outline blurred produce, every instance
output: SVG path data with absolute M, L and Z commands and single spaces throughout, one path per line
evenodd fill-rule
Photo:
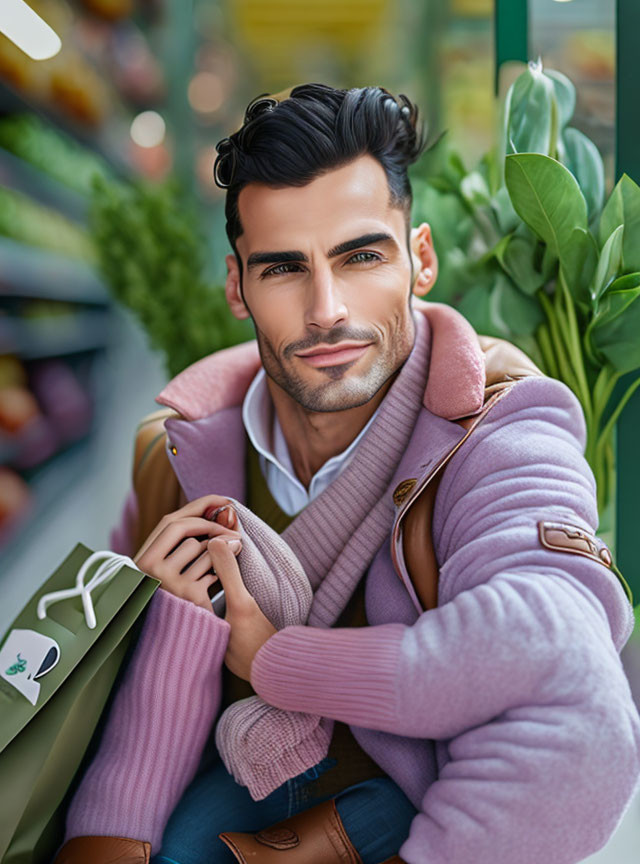
M 127 17 L 133 12 L 134 5 L 133 0 L 82 0 L 83 5 L 92 12 L 109 20 L 116 20 Z
M 90 431 L 93 414 L 92 398 L 69 362 L 54 358 L 35 361 L 29 364 L 29 372 L 14 356 L 6 355 L 0 358 L 0 454 L 4 463 L 20 470 L 34 468 L 73 442 L 85 437 Z
M 0 430 L 11 435 L 15 435 L 33 419 L 38 416 L 39 410 L 37 401 L 31 392 L 23 386 L 13 385 L 0 387 Z
M 8 354 L 0 355 L 0 390 L 5 387 L 16 386 L 24 386 L 27 380 L 27 376 L 23 366 L 17 357 Z
M 45 104 L 83 126 L 98 127 L 105 121 L 112 106 L 113 98 L 109 88 L 89 59 L 75 48 L 72 36 L 74 24 L 74 14 L 69 4 L 60 0 L 31 0 L 30 4 L 42 19 L 51 26 L 62 40 L 63 48 L 56 56 L 44 61 L 33 60 L 6 38 L 0 38 L 0 78 L 7 82 L 35 103 Z
M 50 359 L 35 365 L 30 378 L 30 385 L 45 415 L 51 423 L 61 446 L 84 437 L 90 430 L 92 418 L 92 403 L 89 395 L 81 385 L 76 375 L 68 364 L 58 359 Z
M 27 483 L 14 471 L 0 465 L 0 546 L 4 542 L 18 523 L 24 521 L 29 513 L 32 502 L 32 498 Z
M 31 245 L 47 249 L 89 262 L 93 261 L 94 251 L 90 238 L 82 228 L 56 211 L 40 205 L 24 194 L 0 186 L 0 234 Z
M 0 117 L 0 146 L 67 186 L 83 194 L 90 194 L 92 177 L 96 173 L 106 178 L 113 178 L 113 173 L 103 159 L 45 123 L 37 115 L 22 113 Z

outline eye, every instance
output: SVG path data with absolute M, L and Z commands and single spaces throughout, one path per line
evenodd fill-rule
M 356 253 L 349 259 L 348 263 L 352 262 L 355 263 L 367 263 L 373 261 L 382 260 L 380 255 L 377 253 L 369 251 L 362 251 Z
M 295 272 L 295 268 L 300 267 L 296 262 L 285 262 L 283 263 L 269 268 L 261 274 L 261 279 L 273 275 L 279 275 L 291 272 Z

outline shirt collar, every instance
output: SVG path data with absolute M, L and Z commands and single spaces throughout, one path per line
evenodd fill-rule
M 296 475 L 291 460 L 286 440 L 268 389 L 265 369 L 261 367 L 250 384 L 243 402 L 242 411 L 243 422 L 248 435 L 255 449 L 302 490 L 307 491 Z M 316 479 L 325 478 L 329 475 L 337 474 L 350 460 L 358 444 L 380 410 L 380 405 L 367 423 L 346 449 L 327 460 L 314 475 L 308 491 L 313 492 L 313 486 Z

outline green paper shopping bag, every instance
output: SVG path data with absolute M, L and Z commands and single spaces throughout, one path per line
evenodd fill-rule
M 131 559 L 111 552 L 93 553 L 80 542 L 18 615 L 0 644 L 0 864 L 49 864 L 63 840 L 67 792 L 89 746 L 127 650 L 139 634 L 145 608 L 161 582 L 139 571 Z

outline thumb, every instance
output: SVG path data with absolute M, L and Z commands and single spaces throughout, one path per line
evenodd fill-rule
M 207 548 L 213 567 L 225 592 L 227 610 L 251 597 L 242 580 L 241 573 L 231 543 L 238 542 L 233 540 L 229 542 L 221 535 L 208 540 Z

